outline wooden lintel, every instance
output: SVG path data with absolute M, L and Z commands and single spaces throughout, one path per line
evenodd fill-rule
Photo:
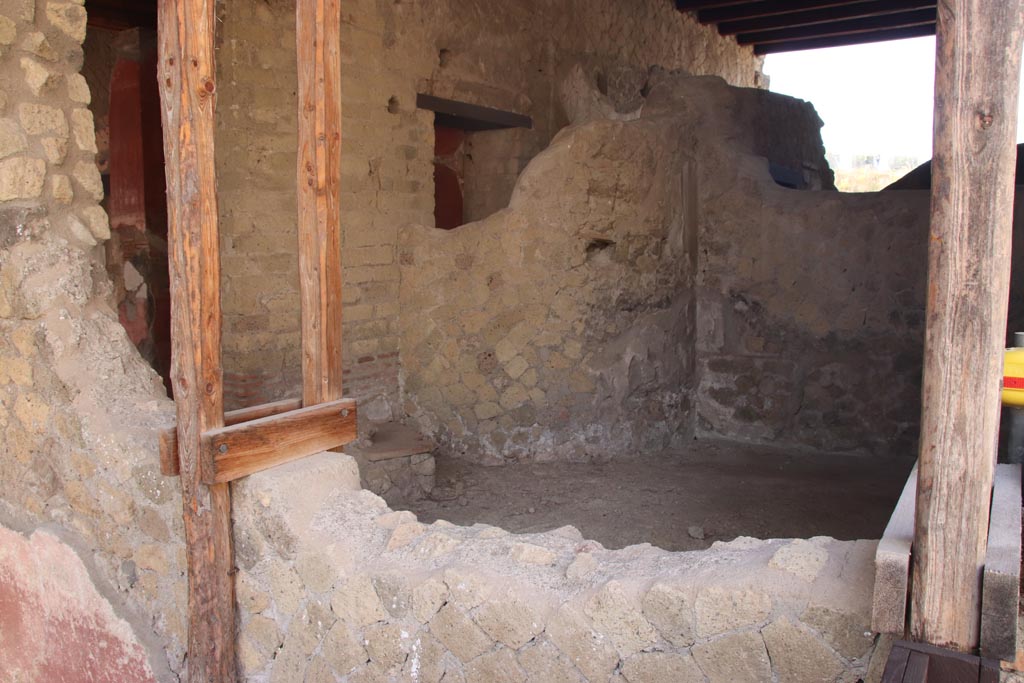
M 356 439 L 356 403 L 350 399 L 341 399 L 213 430 L 202 435 L 202 456 L 209 469 L 211 482 L 220 483 L 229 482 L 265 469 L 347 444 Z
M 1024 41 L 1024 0 L 949 0 L 939 4 L 936 50 L 935 105 L 927 306 L 922 383 L 922 413 L 911 597 L 910 633 L 915 640 L 969 652 L 979 646 L 982 570 L 985 560 L 1000 408 L 1000 391 L 1010 277 L 1015 158 L 1015 133 L 1022 45 Z
M 224 426 L 230 426 L 302 408 L 302 399 L 294 398 L 239 409 L 224 413 Z M 161 473 L 166 476 L 179 476 L 180 470 L 177 436 L 177 428 L 173 426 L 163 430 L 159 436 L 160 460 Z
M 515 128 L 533 129 L 533 119 L 526 115 L 457 101 L 422 93 L 418 93 L 416 101 L 417 108 L 435 112 L 437 123 L 462 130 L 476 131 Z

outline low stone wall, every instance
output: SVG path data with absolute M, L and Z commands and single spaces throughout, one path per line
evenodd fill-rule
M 499 681 L 651 683 L 878 680 L 887 651 L 869 631 L 874 541 L 841 542 L 826 538 L 764 541 L 744 537 L 700 552 L 670 553 L 645 544 L 610 552 L 569 526 L 544 534 L 514 535 L 490 526 L 457 527 L 441 521 L 424 526 L 409 512 L 394 512 L 376 495 L 359 489 L 359 472 L 349 456 L 324 454 L 250 477 L 236 486 L 235 514 L 241 623 L 238 647 L 243 673 L 250 681 L 392 681 L 492 683 Z

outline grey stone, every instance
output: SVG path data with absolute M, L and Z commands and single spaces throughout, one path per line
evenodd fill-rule
M 844 666 L 841 660 L 817 637 L 805 627 L 795 624 L 786 617 L 770 624 L 762 629 L 762 634 L 775 673 L 778 679 L 793 683 L 831 683 L 843 672 Z
M 732 589 L 718 586 L 699 591 L 695 604 L 697 635 L 702 637 L 711 636 L 737 629 L 756 625 L 767 619 L 771 611 L 772 601 L 768 594 L 762 591 L 750 589 Z
M 622 670 L 622 676 L 629 683 L 705 683 L 705 677 L 691 655 L 666 652 L 642 652 L 632 656 L 623 663 Z
M 527 681 L 526 674 L 520 667 L 512 651 L 505 648 L 501 648 L 483 655 L 468 663 L 465 668 L 466 679 L 467 683 L 523 683 Z
M 472 620 L 466 613 L 449 602 L 433 617 L 429 625 L 431 634 L 439 640 L 449 650 L 464 663 L 469 662 L 492 648 L 493 642 Z
M 514 650 L 519 649 L 544 629 L 537 614 L 524 602 L 513 596 L 509 596 L 504 599 L 484 602 L 476 611 L 473 619 L 492 639 L 501 643 Z
M 763 640 L 756 630 L 725 635 L 694 647 L 691 653 L 711 683 L 761 683 L 771 680 L 771 666 Z
M 623 656 L 627 656 L 653 644 L 659 635 L 644 617 L 635 599 L 629 595 L 618 581 L 610 581 L 586 604 L 585 612 L 593 621 L 597 629 L 609 637 Z
M 680 647 L 690 647 L 694 642 L 693 609 L 694 601 L 691 589 L 665 583 L 656 583 L 646 594 L 642 603 L 643 614 L 655 627 L 664 639 L 673 645 Z

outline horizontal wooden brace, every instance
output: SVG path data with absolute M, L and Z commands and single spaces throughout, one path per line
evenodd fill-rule
M 224 426 L 229 426 L 291 411 L 302 407 L 302 401 L 299 397 L 239 409 L 224 413 Z M 161 473 L 166 476 L 180 476 L 180 463 L 178 451 L 177 428 L 173 426 L 162 431 L 159 436 L 159 452 Z
M 204 481 L 209 484 L 229 482 L 265 469 L 350 443 L 357 437 L 356 404 L 353 399 L 341 399 L 208 431 L 201 436 L 200 464 Z

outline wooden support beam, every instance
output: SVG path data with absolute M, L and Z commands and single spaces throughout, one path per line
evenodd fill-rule
M 209 431 L 202 435 L 202 457 L 208 462 L 207 471 L 213 472 L 212 481 L 216 483 L 229 482 L 268 468 L 345 445 L 356 439 L 356 405 L 352 399 L 341 399 Z
M 904 11 L 925 8 L 935 8 L 936 0 L 872 0 L 871 2 L 853 3 L 839 6 L 816 9 L 722 22 L 718 24 L 719 34 L 726 35 L 811 25 L 846 19 L 862 18 L 887 15 Z
M 905 12 L 819 23 L 738 34 L 735 38 L 740 45 L 756 44 L 761 45 L 799 40 L 855 35 L 902 28 L 934 25 L 936 18 L 936 10 L 932 7 Z
M 764 55 L 777 53 L 844 46 L 928 36 L 935 34 L 935 24 L 924 24 L 916 26 L 901 28 L 889 29 L 839 36 L 822 37 L 763 44 L 754 44 L 754 51 L 756 55 Z
M 224 416 L 224 426 L 230 426 L 299 409 L 302 405 L 302 399 L 287 399 L 279 401 L 248 407 L 226 412 Z M 159 439 L 160 463 L 161 473 L 166 476 L 178 476 L 180 472 L 177 437 L 177 427 L 170 427 L 160 432 Z
M 298 75 L 298 163 L 297 172 L 298 238 L 302 332 L 303 403 L 307 406 L 340 399 L 342 395 L 342 285 L 339 195 L 340 191 L 341 115 L 340 80 L 340 0 L 306 0 L 296 3 Z
M 964 651 L 978 647 L 982 569 L 985 555 L 1000 403 L 1000 381 L 1009 285 L 1011 225 L 1014 193 L 1015 133 L 1022 40 L 1024 36 L 1024 0 L 943 0 L 938 10 L 933 172 L 920 451 L 911 607 L 911 634 L 913 639 Z
M 169 249 L 172 307 L 172 378 L 176 405 L 184 523 L 188 570 L 188 680 L 192 683 L 219 683 L 236 680 L 235 622 L 230 493 L 227 485 L 205 486 L 200 468 L 201 434 L 223 426 L 219 241 L 214 155 L 214 11 L 213 0 L 159 0 L 159 84 L 161 94 L 169 222 Z
M 860 4 L 849 0 L 764 0 L 756 2 L 746 2 L 741 4 L 715 8 L 702 9 L 698 13 L 698 20 L 702 23 L 714 23 L 774 15 L 820 8 L 846 6 Z

